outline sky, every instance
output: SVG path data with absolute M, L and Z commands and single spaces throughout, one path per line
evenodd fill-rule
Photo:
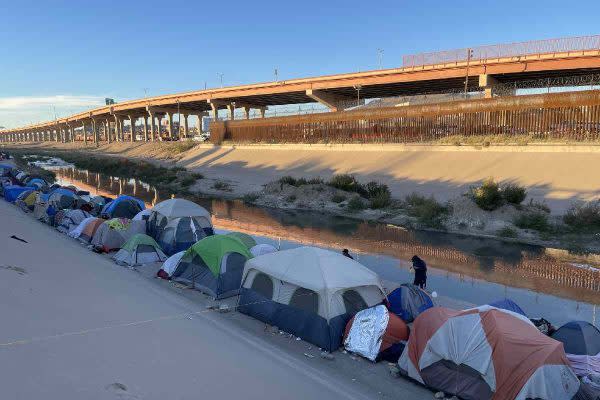
M 0 15 L 0 126 L 13 127 L 62 117 L 101 105 L 107 96 L 117 101 L 220 86 L 222 79 L 225 86 L 274 80 L 276 68 L 279 80 L 326 74 L 361 71 L 378 68 L 380 49 L 383 68 L 402 66 L 402 55 L 482 45 L 563 37 L 599 34 L 600 1 L 580 0 L 575 3 L 560 1 L 487 1 L 483 0 L 423 1 L 385 0 L 371 1 L 305 0 L 301 2 L 284 1 L 156 1 L 150 0 L 56 1 L 39 0 L 6 3 Z

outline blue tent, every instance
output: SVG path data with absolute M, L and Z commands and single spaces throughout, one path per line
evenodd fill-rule
M 510 311 L 520 314 L 526 317 L 527 317 L 526 313 L 513 301 L 511 299 L 505 298 L 506 299 L 501 299 L 488 304 L 494 307 Z
M 33 178 L 29 180 L 27 184 L 31 186 L 35 183 L 38 183 L 42 185 L 47 185 L 46 181 L 40 178 Z
M 101 215 L 105 215 L 111 218 L 118 218 L 116 217 L 132 219 L 137 213 L 145 209 L 145 205 L 144 202 L 137 198 L 125 195 L 121 195 L 114 200 L 104 206 L 101 212 Z
M 600 331 L 593 325 L 584 321 L 571 321 L 562 326 L 551 335 L 552 338 L 563 343 L 565 352 L 569 354 L 580 355 L 587 355 L 594 356 L 600 354 Z
M 4 188 L 4 194 L 5 200 L 9 202 L 14 203 L 17 198 L 22 192 L 35 189 L 35 188 L 27 186 L 26 187 L 17 185 L 9 185 Z
M 387 298 L 389 310 L 406 322 L 412 322 L 420 314 L 426 310 L 434 306 L 433 301 L 429 294 L 425 291 L 414 285 L 410 284 L 402 284 L 402 285 L 390 293 Z

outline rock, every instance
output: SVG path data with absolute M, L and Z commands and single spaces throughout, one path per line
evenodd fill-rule
M 320 354 L 321 358 L 328 360 L 334 360 L 335 358 L 331 353 L 327 352 L 321 352 Z
M 435 399 L 444 399 L 445 397 L 445 396 L 444 392 L 439 391 L 441 392 L 436 392 L 434 396 Z
M 218 309 L 220 313 L 226 313 L 230 312 L 230 308 L 229 305 L 225 304 L 221 304 Z
M 398 377 L 400 376 L 400 372 L 399 368 L 395 365 L 389 367 L 389 373 L 394 377 Z

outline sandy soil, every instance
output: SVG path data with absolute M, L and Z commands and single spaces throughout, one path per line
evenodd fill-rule
M 77 242 L 40 223 L 10 204 L 0 201 L 0 231 L 4 239 L 0 243 L 0 317 L 2 321 L 0 332 L 0 384 L 3 399 L 195 399 L 199 398 L 294 399 L 341 399 L 394 398 L 413 399 L 432 398 L 432 393 L 409 381 L 391 377 L 385 363 L 374 364 L 336 351 L 334 361 L 322 359 L 314 346 L 265 329 L 264 324 L 236 312 L 221 314 L 207 309 L 210 300 L 201 294 L 152 277 L 156 266 L 136 271 L 117 266 L 106 256 L 92 253 Z M 10 238 L 13 234 L 27 243 Z

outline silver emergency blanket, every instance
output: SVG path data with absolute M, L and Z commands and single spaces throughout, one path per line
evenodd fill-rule
M 355 315 L 353 322 L 347 337 L 344 343 L 345 349 L 350 352 L 358 354 L 372 361 L 376 360 L 382 343 L 382 339 L 387 327 L 389 320 L 389 316 L 387 308 L 383 304 L 375 307 L 366 309 L 359 312 Z

